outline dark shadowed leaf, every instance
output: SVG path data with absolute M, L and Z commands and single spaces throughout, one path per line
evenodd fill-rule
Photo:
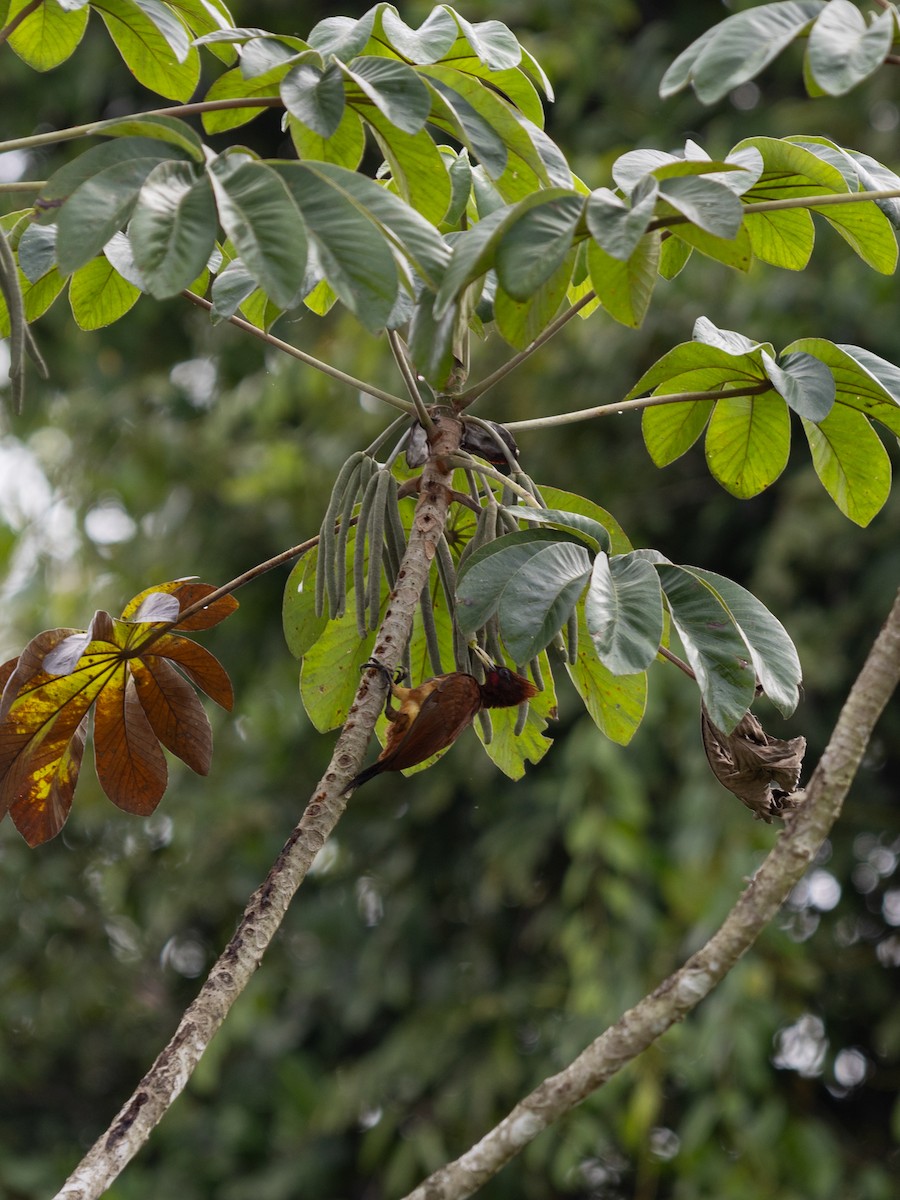
M 210 175 L 222 223 L 244 264 L 267 294 L 282 308 L 288 307 L 297 297 L 304 279 L 307 256 L 307 237 L 305 223 L 284 181 L 276 171 L 261 162 L 249 162 L 237 156 L 221 156 L 210 163 Z
M 614 675 L 634 674 L 645 670 L 656 658 L 663 635 L 663 604 L 659 578 L 653 564 L 642 558 L 626 555 L 609 558 L 601 552 L 595 559 L 584 607 L 587 630 L 601 660 Z
M 328 139 L 336 132 L 343 116 L 345 105 L 344 84 L 340 68 L 332 62 L 324 71 L 312 63 L 301 63 L 291 69 L 281 82 L 280 93 L 287 109 L 298 121 L 323 138 Z
M 141 189 L 129 227 L 129 235 L 135 263 L 149 292 L 159 299 L 177 294 L 194 280 L 204 268 L 215 245 L 215 203 L 209 178 L 204 175 L 197 177 L 192 167 L 187 164 L 169 162 L 161 164 L 150 173 Z
M 749 649 L 728 609 L 724 607 L 716 592 L 690 571 L 671 564 L 657 563 L 656 567 L 667 601 L 672 620 L 697 679 L 704 702 L 715 725 L 726 733 L 731 731 L 749 708 L 755 694 L 756 678 Z
M 431 108 L 431 96 L 428 88 L 413 70 L 401 62 L 378 56 L 364 56 L 353 60 L 349 66 L 342 67 L 343 73 L 384 116 L 392 125 L 409 134 L 417 134 L 424 126 Z
M 767 375 L 776 390 L 785 400 L 790 408 L 800 416 L 815 422 L 821 421 L 830 412 L 835 400 L 836 388 L 834 377 L 826 365 L 811 355 L 801 352 L 785 355 L 777 365 L 768 353 L 763 352 L 763 361 Z
M 739 629 L 749 649 L 754 668 L 765 693 L 785 717 L 789 716 L 797 706 L 802 675 L 797 651 L 783 626 L 759 600 L 743 587 L 724 577 L 697 567 L 682 567 L 713 589 L 721 601 L 726 606 Z

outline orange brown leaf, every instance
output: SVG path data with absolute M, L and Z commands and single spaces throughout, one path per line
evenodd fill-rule
M 206 649 L 170 630 L 210 628 L 238 607 L 230 596 L 221 597 L 180 623 L 178 615 L 217 590 L 210 585 L 186 579 L 150 587 L 131 600 L 118 620 L 102 610 L 95 613 L 88 630 L 54 629 L 36 636 L 19 657 L 0 668 L 0 819 L 8 811 L 29 845 L 36 846 L 57 834 L 68 816 L 84 750 L 87 712 L 94 706 L 94 755 L 98 778 L 108 798 L 125 811 L 146 816 L 156 808 L 168 782 L 164 746 L 201 775 L 209 771 L 213 740 L 209 722 L 191 682 L 225 708 L 233 707 L 233 691 L 226 671 Z

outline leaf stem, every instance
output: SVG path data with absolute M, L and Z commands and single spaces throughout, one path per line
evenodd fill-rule
M 416 407 L 413 403 L 348 374 L 282 340 L 239 317 L 233 315 L 227 319 L 232 324 L 267 344 L 295 358 L 309 366 L 333 378 L 408 414 L 416 414 Z M 186 290 L 180 294 L 192 303 L 208 311 L 212 310 L 213 304 L 204 298 Z
M 596 298 L 594 291 L 589 291 L 575 303 L 554 319 L 538 337 L 524 349 L 510 358 L 493 372 L 464 392 L 456 400 L 456 406 L 460 412 L 473 403 L 492 387 L 524 362 L 562 328 L 584 307 Z
M 7 25 L 0 30 L 0 45 L 6 42 L 24 20 L 39 8 L 43 0 L 31 0 L 11 19 Z
M 496 481 L 506 487 L 531 507 L 541 507 L 533 494 L 520 484 L 474 457 L 470 456 L 464 452 L 456 452 L 449 459 L 450 465 L 467 470 L 471 470 Z
M 744 205 L 742 215 L 786 210 L 798 208 L 817 209 L 830 206 L 900 197 L 900 188 L 843 193 L 830 193 L 826 194 L 749 203 Z M 675 214 L 650 221 L 647 227 L 647 232 L 679 224 L 690 223 L 688 218 L 680 214 Z
M 47 180 L 29 180 L 25 181 L 20 181 L 0 183 L 0 194 L 5 194 L 22 192 L 33 193 L 39 192 L 46 184 Z
M 187 116 L 208 112 L 239 108 L 284 107 L 280 97 L 237 97 L 164 107 L 131 114 L 115 119 L 116 125 L 150 116 Z M 21 138 L 0 142 L 0 153 L 56 143 L 103 132 L 103 128 L 111 123 L 110 118 Z M 27 12 L 23 10 L 16 18 L 16 23 Z
M 406 385 L 415 408 L 419 423 L 430 433 L 435 429 L 434 423 L 422 400 L 415 375 L 411 366 L 404 344 L 395 330 L 388 330 L 388 340 L 395 360 Z
M 641 409 L 666 404 L 725 399 L 737 395 L 758 395 L 773 389 L 771 384 L 767 381 L 741 389 L 723 388 L 707 391 L 691 391 L 642 397 L 598 406 L 592 408 L 515 422 L 504 422 L 505 428 L 516 432 L 569 424 L 636 409 Z

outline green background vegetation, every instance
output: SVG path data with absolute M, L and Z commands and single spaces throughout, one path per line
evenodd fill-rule
M 264 965 L 155 1137 L 109 1193 L 118 1200 L 274 1200 L 394 1197 L 479 1137 L 525 1090 L 556 1069 L 671 970 L 713 930 L 775 836 L 714 782 L 701 752 L 697 694 L 675 670 L 653 668 L 648 716 L 627 750 L 604 741 L 563 681 L 554 750 L 512 786 L 465 739 L 435 769 L 410 781 L 384 777 L 359 794 L 302 891 Z M 240 612 L 206 639 L 236 684 L 235 713 L 211 712 L 217 747 L 208 781 L 171 762 L 172 787 L 148 822 L 113 810 L 87 769 L 70 822 L 57 840 L 32 853 L 7 821 L 0 831 L 0 1193 L 21 1200 L 50 1194 L 123 1102 L 163 1043 L 299 815 L 331 749 L 303 716 L 279 618 L 285 569 L 243 592 Z M 900 1133 L 899 883 L 900 712 L 889 708 L 821 862 L 747 958 L 700 1009 L 487 1185 L 487 1197 L 699 1197 L 876 1200 L 894 1195 Z M 0 661 L 44 627 L 86 624 L 95 608 L 115 609 L 148 584 L 189 574 L 217 584 L 316 531 L 339 463 L 386 424 L 387 412 L 177 301 L 142 301 L 126 319 L 98 333 L 80 334 L 62 302 L 36 326 L 51 378 L 32 385 L 23 417 L 4 416 L 0 455 Z M 781 480 L 754 501 L 735 502 L 710 479 L 699 446 L 662 472 L 650 464 L 634 414 L 519 437 L 524 466 L 538 482 L 579 490 L 614 513 L 635 543 L 731 577 L 753 590 L 786 625 L 804 662 L 805 697 L 790 723 L 765 709 L 771 733 L 807 736 L 812 765 L 900 579 L 900 492 L 864 531 L 851 525 L 824 494 L 800 441 Z M 663 104 L 655 91 L 666 64 L 723 12 L 719 4 L 520 3 L 467 3 L 465 16 L 505 20 L 546 68 L 558 93 L 547 127 L 591 186 L 608 185 L 613 158 L 637 145 L 675 150 L 689 134 L 717 154 L 747 135 L 822 133 L 898 168 L 898 76 L 892 67 L 841 100 L 804 98 L 796 51 L 713 109 L 686 92 Z M 755 265 L 748 278 L 696 257 L 676 281 L 661 285 L 640 331 L 615 326 L 599 313 L 562 335 L 477 407 L 478 414 L 508 421 L 617 400 L 669 346 L 687 339 L 698 315 L 776 345 L 817 334 L 899 360 L 897 280 L 873 274 L 821 225 L 811 266 L 799 275 Z M 40 78 L 2 50 L 0 138 L 133 111 L 147 102 L 95 19 L 71 64 Z M 347 371 L 398 390 L 387 348 L 338 312 L 285 325 L 278 333 Z M 237 20 L 303 35 L 330 7 L 235 3 Z M 270 155 L 284 145 L 277 115 L 263 114 L 240 139 Z M 73 149 L 34 153 L 25 175 L 44 179 Z M 480 374 L 500 362 L 504 348 L 488 342 L 475 350 Z M 402 15 L 416 25 L 431 6 L 413 2 Z

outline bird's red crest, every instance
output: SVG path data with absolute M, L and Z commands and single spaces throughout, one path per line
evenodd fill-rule
M 484 707 L 491 708 L 515 706 L 534 696 L 538 690 L 534 684 L 506 667 L 496 665 L 486 672 L 485 680 L 481 687 L 481 691 Z

